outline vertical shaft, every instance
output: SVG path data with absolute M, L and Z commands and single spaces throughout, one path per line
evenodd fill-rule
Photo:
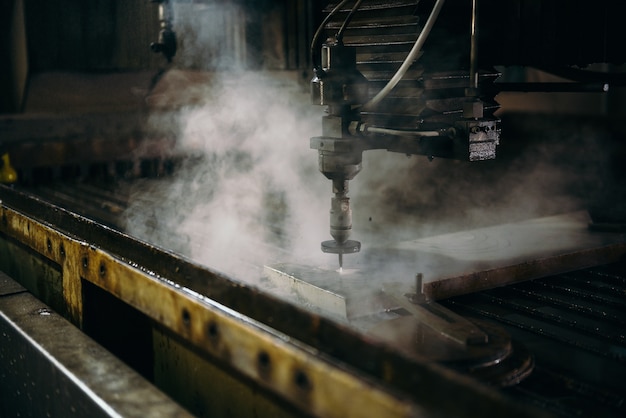
M 342 244 L 346 242 L 350 235 L 352 227 L 352 212 L 350 206 L 349 198 L 347 197 L 348 189 L 348 180 L 333 180 L 333 191 L 336 195 L 331 198 L 330 223 L 330 233 L 337 243 Z
M 478 85 L 478 13 L 478 0 L 472 0 L 471 32 L 470 59 L 470 89 L 472 89 L 475 95 L 477 93 Z

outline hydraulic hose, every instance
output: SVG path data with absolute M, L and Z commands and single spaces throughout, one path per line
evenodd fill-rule
M 370 109 L 376 105 L 385 98 L 404 76 L 414 61 L 419 55 L 424 44 L 435 22 L 444 3 L 444 0 L 437 0 L 432 11 L 414 45 L 409 53 L 399 68 L 394 75 L 384 87 L 371 99 L 363 105 L 362 109 Z
M 342 7 L 350 0 L 343 0 L 333 8 L 331 12 L 327 15 L 318 28 L 315 33 L 312 40 L 310 49 L 311 57 L 311 62 L 314 68 L 318 67 L 315 61 L 315 53 L 317 46 L 318 39 L 324 29 L 325 26 L 335 13 Z

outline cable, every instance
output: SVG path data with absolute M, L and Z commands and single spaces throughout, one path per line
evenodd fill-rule
M 478 0 L 472 0 L 472 8 L 470 48 L 470 88 L 474 90 L 472 95 L 476 95 L 478 88 L 479 81 L 478 66 Z
M 366 132 L 370 133 L 374 133 L 387 135 L 400 136 L 428 137 L 437 137 L 441 136 L 441 133 L 437 131 L 411 131 L 392 129 L 387 128 L 371 127 L 366 127 Z
M 341 42 L 343 37 L 343 33 L 352 19 L 355 13 L 362 2 L 362 0 L 357 0 L 353 6 L 352 10 L 350 11 L 336 35 L 335 38 L 336 36 L 337 41 Z
M 366 123 L 354 121 L 350 123 L 349 128 L 350 135 L 361 136 L 368 134 L 376 134 L 397 136 L 416 137 L 437 137 L 450 135 L 453 129 L 435 131 L 415 130 L 405 130 L 370 126 Z
M 421 51 L 421 49 L 427 38 L 434 24 L 443 5 L 444 0 L 437 0 L 425 25 L 411 50 L 395 74 L 383 88 L 371 99 L 363 105 L 363 109 L 373 107 L 386 97 L 389 93 L 398 83 L 402 79 Z
M 332 10 L 326 17 L 322 22 L 316 31 L 314 35 L 312 40 L 310 49 L 311 63 L 313 64 L 313 68 L 317 68 L 317 64 L 315 62 L 315 53 L 317 46 L 317 42 L 319 37 L 324 29 L 325 26 L 333 15 L 350 0 L 344 0 L 335 6 Z

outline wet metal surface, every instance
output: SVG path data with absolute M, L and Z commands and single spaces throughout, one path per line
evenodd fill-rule
M 131 369 L 45 305 L 24 290 L 16 292 L 21 286 L 0 272 L 0 416 L 35 416 L 146 417 L 181 417 L 192 416 Z
M 17 293 L 21 293 L 27 291 L 24 287 L 17 282 L 13 280 L 8 276 L 4 273 L 0 271 L 0 296 L 5 296 Z
M 341 318 L 348 319 L 399 307 L 399 303 L 381 292 L 384 288 L 393 286 L 398 294 L 416 292 L 415 285 L 410 272 L 400 270 L 400 276 L 394 270 L 398 265 L 411 266 L 424 277 L 420 288 L 427 299 L 437 300 L 591 266 L 613 262 L 626 254 L 626 241 L 623 234 L 592 231 L 588 229 L 589 219 L 585 211 L 566 214 L 419 239 L 367 250 L 367 256 L 358 269 L 348 269 L 341 272 L 288 263 L 265 266 L 264 275 L 273 289 L 299 302 L 316 307 L 322 311 Z
M 517 383 L 531 373 L 533 366 L 532 356 L 520 345 L 512 343 L 509 336 L 500 328 L 483 323 L 476 324 L 433 301 L 428 301 L 421 295 L 403 293 L 401 284 L 386 283 L 381 292 L 372 292 L 367 280 L 372 279 L 357 272 L 342 273 L 289 264 L 265 266 L 265 278 L 272 286 L 272 291 L 300 304 L 311 305 L 311 309 L 321 311 L 362 330 L 369 335 L 382 339 L 410 357 L 418 356 L 447 366 L 494 385 L 504 386 Z
M 626 254 L 626 241 L 623 234 L 590 231 L 588 226 L 590 219 L 585 211 L 565 214 L 426 238 L 400 243 L 390 249 L 382 249 L 383 254 L 393 256 L 397 251 L 403 259 L 414 257 L 424 275 L 424 294 L 433 299 L 440 299 L 544 276 L 612 262 Z
M 399 307 L 397 302 L 381 291 L 373 291 L 370 283 L 371 277 L 359 270 L 332 271 L 324 269 L 289 263 L 281 263 L 269 266 L 264 266 L 264 276 L 267 288 L 273 293 L 277 294 L 330 316 L 344 322 L 363 316 Z

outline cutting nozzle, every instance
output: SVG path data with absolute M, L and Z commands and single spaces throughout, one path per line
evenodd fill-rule
M 350 254 L 359 252 L 361 248 L 361 244 L 359 241 L 351 240 L 347 240 L 342 243 L 340 243 L 334 240 L 329 240 L 321 243 L 321 250 L 325 253 L 338 254 L 339 260 L 339 267 L 342 268 L 343 266 L 343 254 Z

